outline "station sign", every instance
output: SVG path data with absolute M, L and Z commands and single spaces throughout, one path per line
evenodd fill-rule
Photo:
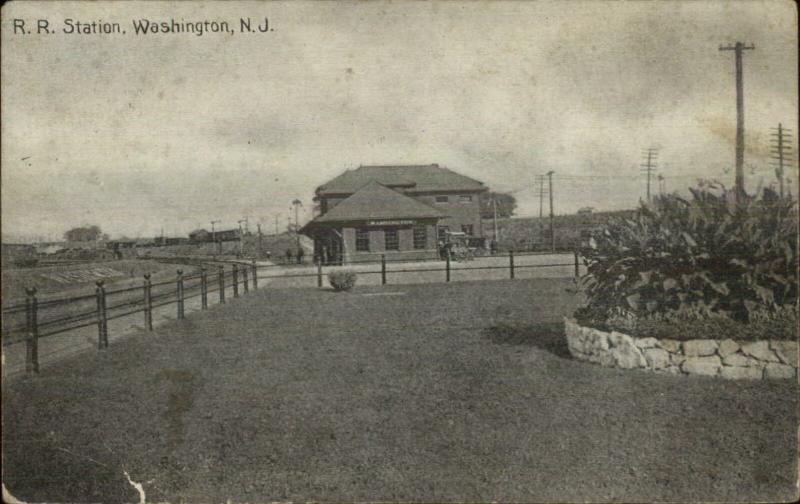
M 410 225 L 414 224 L 414 220 L 372 220 L 367 222 L 369 226 L 395 226 Z

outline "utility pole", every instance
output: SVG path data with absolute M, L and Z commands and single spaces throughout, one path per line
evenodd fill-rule
M 544 236 L 543 208 L 544 190 L 544 175 L 539 175 L 539 183 L 540 187 L 539 194 L 539 199 L 540 203 L 539 208 L 539 236 L 542 237 Z
M 540 220 L 542 219 L 543 215 L 543 208 L 544 186 L 544 175 L 539 175 L 539 183 L 540 187 L 539 196 L 540 203 L 539 207 L 539 216 Z
M 554 221 L 553 200 L 553 190 L 552 177 L 555 172 L 551 170 L 547 173 L 548 179 L 549 196 L 550 210 L 550 230 L 551 250 L 555 251 Z
M 744 162 L 744 115 L 743 92 L 743 67 L 742 54 L 744 50 L 752 50 L 756 47 L 752 44 L 748 46 L 741 42 L 736 42 L 735 45 L 722 46 L 718 47 L 720 51 L 735 51 L 735 57 L 736 96 L 737 116 L 736 157 L 735 193 L 737 200 L 740 200 L 745 193 L 744 186 L 744 172 L 743 168 Z
M 782 198 L 784 195 L 784 170 L 785 166 L 793 161 L 791 147 L 791 133 L 789 129 L 784 128 L 780 122 L 777 128 L 772 128 L 775 132 L 771 133 L 772 139 L 772 144 L 771 157 L 774 161 L 775 171 L 779 184 L 779 193 Z
M 279 220 L 279 216 L 275 214 L 274 219 L 275 231 L 275 235 L 278 235 L 279 233 L 279 223 L 278 225 Z
M 242 223 L 246 223 L 246 218 L 237 221 L 239 228 L 239 255 L 242 256 L 243 254 L 243 232 Z
M 665 180 L 662 174 L 658 174 L 658 179 L 659 195 L 663 195 L 665 191 Z
M 656 166 L 657 149 L 653 148 L 649 148 L 643 153 L 646 157 L 644 162 L 641 166 L 643 170 L 647 175 L 647 189 L 646 193 L 647 197 L 647 202 L 651 202 L 651 177 L 652 173 Z
M 302 202 L 298 199 L 294 199 L 292 203 L 294 207 L 295 215 L 295 225 L 294 229 L 297 245 L 299 249 L 300 244 L 299 233 L 299 215 L 298 211 L 300 206 L 302 206 Z
M 259 259 L 263 257 L 262 235 L 261 225 L 259 222 L 257 225 L 258 247 L 257 256 L 258 254 Z
M 496 245 L 498 238 L 497 214 L 497 212 L 496 199 L 492 197 L 493 213 L 493 221 L 494 241 Z
M 216 242 L 215 229 L 215 224 L 221 221 L 217 220 L 213 220 L 211 221 L 212 229 L 212 242 L 214 243 Z

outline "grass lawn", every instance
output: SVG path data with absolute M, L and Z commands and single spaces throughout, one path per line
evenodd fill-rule
M 123 474 L 140 483 L 151 501 L 391 500 L 418 501 L 639 501 L 662 500 L 740 501 L 792 499 L 796 465 L 797 385 L 790 381 L 738 382 L 609 369 L 569 359 L 560 320 L 577 306 L 568 280 L 535 279 L 357 288 L 348 294 L 314 289 L 267 289 L 116 344 L 102 353 L 90 353 L 45 369 L 39 378 L 7 381 L 3 384 L 3 480 L 9 490 L 24 501 L 138 501 L 139 496 Z

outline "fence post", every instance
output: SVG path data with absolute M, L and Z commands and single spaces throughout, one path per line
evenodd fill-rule
M 149 273 L 144 275 L 144 306 L 145 328 L 148 332 L 153 330 L 152 301 L 152 291 L 151 276 Z
M 381 281 L 382 285 L 386 285 L 387 282 L 386 277 L 386 259 L 385 254 L 381 254 Z
M 233 292 L 233 296 L 234 298 L 238 298 L 239 293 L 238 292 L 238 267 L 236 263 L 235 262 L 232 266 L 232 274 Z
M 257 266 L 256 261 L 254 258 L 252 261 L 252 276 L 253 288 L 254 290 L 258 290 L 258 270 Z
M 208 296 L 207 275 L 207 271 L 205 267 L 202 267 L 200 275 L 201 285 L 201 309 L 206 310 L 208 306 Z
M 26 326 L 27 331 L 26 350 L 26 373 L 39 373 L 38 344 L 38 301 L 36 296 L 37 290 L 34 286 L 25 290 L 27 294 L 26 301 Z
M 510 274 L 510 278 L 513 279 L 515 278 L 514 259 L 514 254 L 513 250 L 509 250 L 509 256 Z
M 249 281 L 248 268 L 246 267 L 242 267 L 243 282 L 244 292 L 246 295 L 249 291 Z
M 320 289 L 323 285 L 322 268 L 322 261 L 318 259 L 317 264 L 317 285 Z
M 580 277 L 579 266 L 579 254 L 577 250 L 575 250 L 574 253 L 574 268 L 575 276 L 576 278 Z
M 446 282 L 450 282 L 451 272 L 451 261 L 449 251 L 447 251 L 446 254 L 445 258 L 446 262 Z
M 107 333 L 106 295 L 103 280 L 97 280 L 96 285 L 97 311 L 98 323 L 98 349 L 102 350 L 108 346 Z
M 179 269 L 177 272 L 177 287 L 176 291 L 177 297 L 177 319 L 180 320 L 184 319 L 184 290 L 183 275 L 183 271 Z
M 218 268 L 219 294 L 219 304 L 225 304 L 225 289 L 224 270 L 224 266 L 219 264 Z

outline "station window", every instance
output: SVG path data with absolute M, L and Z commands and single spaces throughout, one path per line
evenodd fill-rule
M 424 225 L 416 225 L 413 229 L 413 245 L 415 249 L 425 249 L 427 245 L 427 227 Z
M 385 250 L 399 250 L 398 228 L 388 228 L 384 230 L 385 242 Z
M 369 230 L 366 228 L 358 228 L 356 231 L 356 251 L 369 251 L 370 247 Z
M 469 236 L 472 236 L 473 234 L 473 225 L 469 224 L 471 225 L 463 225 L 461 226 L 462 232 Z
M 447 234 L 449 231 L 449 226 L 439 226 L 438 229 L 438 240 L 443 242 L 447 240 Z
M 444 195 L 439 195 L 441 196 L 435 196 L 435 202 L 438 203 L 447 203 L 449 200 L 448 196 Z
M 472 195 L 460 195 L 460 202 L 471 202 L 472 200 Z

